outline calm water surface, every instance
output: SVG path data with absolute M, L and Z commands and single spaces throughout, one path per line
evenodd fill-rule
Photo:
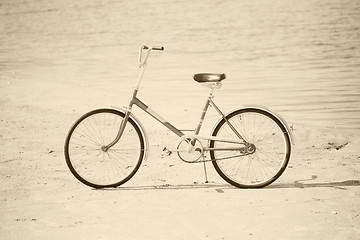
M 175 1 L 162 0 L 146 1 L 84 0 L 0 0 L 0 84 L 21 79 L 25 81 L 41 81 L 48 83 L 76 84 L 83 83 L 88 87 L 98 87 L 108 91 L 116 84 L 129 88 L 129 79 L 137 76 L 137 48 L 144 43 L 166 46 L 166 51 L 153 57 L 147 77 L 151 83 L 145 83 L 143 87 L 149 89 L 156 84 L 160 85 L 159 92 L 165 96 L 193 96 L 198 92 L 190 76 L 196 72 L 226 72 L 227 78 L 219 96 L 228 107 L 251 103 L 267 106 L 282 114 L 291 122 L 353 129 L 360 132 L 360 0 L 330 0 L 314 1 L 276 0 L 272 1 L 230 0 Z M 179 87 L 183 87 L 185 91 L 179 91 Z

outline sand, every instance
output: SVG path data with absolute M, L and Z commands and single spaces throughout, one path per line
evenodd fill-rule
M 358 147 L 360 140 L 358 133 L 338 129 L 322 128 L 291 123 L 295 142 L 290 162 L 284 174 L 273 184 L 263 189 L 247 190 L 234 188 L 219 177 L 211 165 L 207 164 L 209 183 L 204 183 L 205 179 L 202 164 L 185 164 L 174 155 L 166 156 L 162 149 L 178 139 L 158 123 L 142 114 L 135 112 L 144 124 L 150 139 L 149 156 L 133 179 L 117 189 L 94 190 L 80 183 L 72 176 L 65 163 L 63 147 L 67 132 L 73 122 L 86 111 L 122 98 L 109 97 L 87 101 L 87 91 L 103 95 L 100 90 L 89 87 L 86 91 L 80 90 L 79 85 L 51 84 L 33 82 L 30 91 L 26 82 L 14 80 L 8 83 L 1 82 L 0 115 L 0 193 L 0 239 L 276 239 L 360 239 L 360 154 Z M 200 113 L 200 104 L 187 100 L 185 104 L 177 107 L 180 113 Z M 187 122 L 185 118 L 175 118 L 176 112 L 170 112 L 169 117 L 179 124 Z M 163 102 L 155 103 L 154 109 L 160 108 L 160 114 L 168 111 L 162 107 Z M 210 114 L 210 126 L 216 119 Z M 169 97 L 169 105 L 173 103 Z

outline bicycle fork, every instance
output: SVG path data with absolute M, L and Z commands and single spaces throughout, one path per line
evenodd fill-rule
M 105 146 L 102 146 L 102 151 L 106 152 L 119 141 L 125 129 L 127 121 L 128 121 L 131 113 L 131 107 L 126 110 L 125 115 L 120 125 L 119 130 L 116 137 L 112 142 Z

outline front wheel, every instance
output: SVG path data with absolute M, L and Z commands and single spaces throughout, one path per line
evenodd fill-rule
M 251 150 L 230 150 L 231 148 L 236 149 L 233 143 L 224 142 L 213 140 L 210 141 L 210 154 L 214 167 L 218 173 L 224 180 L 233 185 L 240 188 L 260 188 L 268 185 L 278 179 L 285 169 L 289 161 L 291 149 L 290 138 L 286 128 L 280 120 L 272 114 L 261 109 L 253 108 L 245 108 L 233 112 L 226 116 L 227 121 L 223 119 L 215 126 L 212 136 L 240 141 L 239 134 L 245 141 L 244 146 Z M 237 143 L 237 149 L 239 148 Z
M 69 132 L 65 144 L 65 154 L 66 162 L 71 172 L 78 180 L 87 185 L 95 188 L 116 187 L 128 181 L 138 170 L 144 157 L 145 146 L 143 136 L 139 127 L 130 117 L 124 131 L 119 141 L 107 151 L 103 148 L 115 139 L 125 115 L 124 113 L 113 109 L 99 109 L 90 112 L 82 116 L 73 126 Z

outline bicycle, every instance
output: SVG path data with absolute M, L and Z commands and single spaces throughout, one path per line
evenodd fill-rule
M 238 108 L 227 113 L 222 113 L 213 100 L 213 90 L 220 88 L 227 75 L 214 73 L 198 73 L 193 76 L 194 80 L 210 89 L 200 120 L 192 134 L 187 134 L 172 125 L 144 103 L 137 96 L 147 63 L 148 58 L 151 51 L 163 51 L 165 47 L 150 47 L 143 45 L 139 51 L 139 63 L 140 73 L 133 91 L 132 97 L 126 109 L 116 108 L 104 108 L 91 111 L 80 117 L 74 124 L 67 135 L 65 143 L 65 154 L 66 162 L 72 174 L 81 182 L 94 188 L 118 187 L 132 178 L 138 170 L 142 162 L 146 157 L 149 148 L 147 136 L 141 123 L 132 113 L 132 107 L 135 105 L 150 115 L 179 137 L 175 150 L 182 161 L 189 163 L 204 163 L 205 174 L 207 179 L 205 163 L 211 161 L 216 171 L 225 181 L 238 188 L 259 188 L 267 186 L 277 180 L 284 171 L 290 159 L 292 139 L 287 123 L 280 116 L 264 108 L 254 107 Z M 213 107 L 220 116 L 212 131 L 210 136 L 200 136 L 199 132 L 209 106 Z

